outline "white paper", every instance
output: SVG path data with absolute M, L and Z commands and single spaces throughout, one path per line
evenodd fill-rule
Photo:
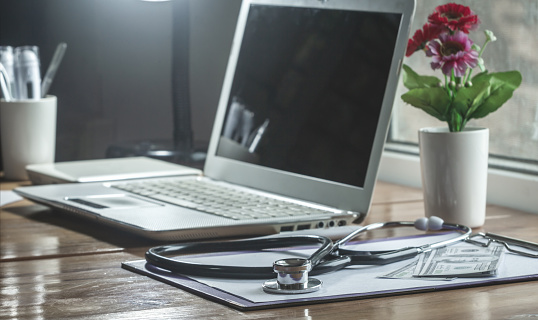
M 2 207 L 5 205 L 22 200 L 23 198 L 16 194 L 15 192 L 6 190 L 1 190 L 0 193 L 0 206 Z
M 336 272 L 315 276 L 324 283 L 320 290 L 313 293 L 294 295 L 267 294 L 263 291 L 262 285 L 265 280 L 249 280 L 223 279 L 189 276 L 194 280 L 255 302 L 277 301 L 315 297 L 325 297 L 366 293 L 373 294 L 377 293 L 382 294 L 402 290 L 409 291 L 415 289 L 430 288 L 439 282 L 439 286 L 477 283 L 487 281 L 487 278 L 459 278 L 448 282 L 444 279 L 435 280 L 429 279 L 387 279 L 381 277 L 409 264 L 413 260 L 407 260 L 383 266 L 353 266 Z M 300 251 L 274 251 L 257 253 L 228 254 L 219 256 L 215 255 L 208 257 L 197 257 L 191 260 L 209 263 L 243 266 L 270 266 L 275 260 L 292 256 L 306 257 L 314 250 L 304 250 Z M 533 259 L 511 254 L 506 254 L 505 261 L 499 268 L 496 278 L 506 278 L 538 274 L 538 259 Z M 352 247 L 362 250 L 385 250 L 436 242 L 454 236 L 445 234 L 432 236 L 407 239 L 401 239 L 390 241 L 375 241 L 363 243 Z

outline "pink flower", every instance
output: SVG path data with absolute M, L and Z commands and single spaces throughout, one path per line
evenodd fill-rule
M 453 69 L 455 77 L 460 77 L 464 76 L 468 67 L 473 68 L 477 66 L 478 62 L 478 52 L 472 50 L 472 45 L 473 43 L 464 32 L 458 31 L 453 35 L 446 33 L 439 35 L 439 41 L 431 41 L 427 46 L 426 55 L 432 58 L 431 66 L 433 70 L 441 68 L 443 73 L 448 76 L 450 76 Z

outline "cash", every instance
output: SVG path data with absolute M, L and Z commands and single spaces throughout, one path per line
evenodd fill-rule
M 401 268 L 389 273 L 382 276 L 379 278 L 400 279 L 420 279 L 415 277 L 415 273 L 422 268 L 423 264 L 423 259 L 416 258 L 410 263 Z M 437 280 L 450 281 L 456 278 L 454 277 L 437 277 L 435 278 L 423 278 L 421 279 Z M 426 252 L 420 256 L 425 258 L 426 262 L 431 252 Z
M 495 275 L 504 252 L 504 246 L 497 244 L 491 244 L 487 247 L 481 247 L 474 245 L 463 243 L 458 245 L 437 249 L 432 252 L 418 273 L 415 273 L 415 276 L 424 277 L 436 277 L 440 276 L 445 277 L 449 276 L 462 277 L 471 277 L 490 276 Z
M 399 269 L 385 275 L 381 278 L 412 278 L 416 277 L 425 278 L 442 278 L 442 280 L 449 280 L 458 277 L 478 277 L 491 276 L 495 275 L 501 262 L 504 251 L 504 246 L 497 244 L 491 244 L 487 247 L 482 247 L 466 243 L 460 243 L 455 245 L 433 250 L 420 255 L 411 263 Z
M 382 276 L 381 277 L 381 278 L 400 279 L 404 279 L 413 278 L 414 271 L 417 265 L 418 260 L 416 258 L 413 262 L 401 268 Z

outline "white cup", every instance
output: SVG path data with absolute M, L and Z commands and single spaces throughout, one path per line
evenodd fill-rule
M 50 95 L 39 100 L 23 100 L 6 102 L 4 99 L 0 100 L 0 134 L 2 149 L 2 155 L 4 175 L 4 179 L 15 180 L 27 180 L 28 176 L 26 170 L 27 165 L 32 164 L 53 163 L 55 154 L 56 131 L 57 101 L 56 97 Z

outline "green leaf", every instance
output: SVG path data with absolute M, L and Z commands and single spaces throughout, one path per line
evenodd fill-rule
M 462 115 L 465 115 L 468 109 L 468 107 L 466 103 L 466 101 L 461 101 L 457 99 L 452 102 L 452 107 L 451 109 L 455 110 L 457 112 Z
M 472 80 L 473 83 L 483 81 L 489 81 L 489 76 L 491 75 L 486 71 L 484 71 L 474 76 Z
M 422 76 L 413 71 L 409 66 L 404 64 L 403 67 L 403 83 L 405 87 L 409 89 L 424 88 L 432 88 L 439 87 L 441 83 L 441 80 L 433 76 Z
M 459 112 L 455 109 L 452 109 L 450 113 L 449 126 L 450 131 L 453 132 L 458 132 L 463 130 L 463 118 Z
M 521 74 L 517 71 L 509 71 L 507 72 L 492 73 L 487 75 L 481 74 L 477 75 L 473 80 L 474 85 L 484 83 L 488 85 L 488 90 L 481 97 L 476 96 L 475 101 L 478 97 L 482 100 L 472 113 L 469 114 L 468 118 L 480 118 L 484 117 L 490 113 L 495 111 L 499 108 L 512 97 L 514 91 L 518 88 L 522 81 Z
M 407 103 L 415 107 L 420 109 L 442 121 L 446 121 L 448 110 L 450 103 L 450 99 L 445 89 L 438 87 L 433 88 L 421 88 L 413 89 L 402 95 L 402 100 Z
M 464 87 L 459 90 L 453 102 L 453 108 L 457 110 L 462 116 L 465 120 L 469 120 L 471 115 L 476 111 L 476 109 L 482 105 L 485 99 L 489 94 L 489 81 L 478 81 L 470 87 Z

